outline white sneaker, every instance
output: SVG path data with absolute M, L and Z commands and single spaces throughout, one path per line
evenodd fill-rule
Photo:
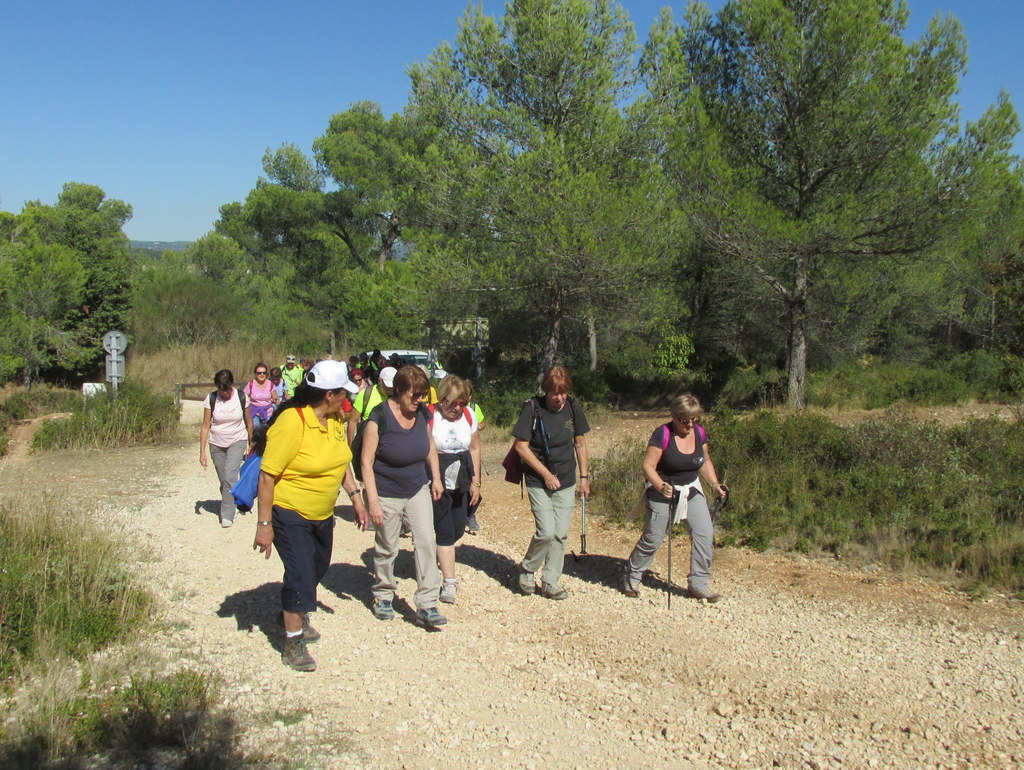
M 445 580 L 440 591 L 439 600 L 444 603 L 453 604 L 456 602 L 456 595 L 459 585 L 458 581 L 451 581 Z
M 221 518 L 221 524 L 222 528 L 230 528 L 233 524 L 233 520 Z

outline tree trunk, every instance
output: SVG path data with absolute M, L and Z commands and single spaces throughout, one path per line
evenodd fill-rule
M 549 315 L 549 331 L 542 350 L 541 361 L 541 371 L 546 372 L 556 362 L 560 340 L 560 332 L 562 320 L 562 299 L 560 293 L 555 293 Z
M 598 351 L 597 346 L 597 337 L 596 326 L 593 313 L 588 313 L 586 319 L 588 335 L 590 362 L 589 369 L 593 372 L 597 367 L 597 355 Z
M 807 366 L 806 307 L 806 300 L 802 294 L 799 299 L 789 303 L 790 327 L 788 346 L 788 387 L 787 404 L 791 407 L 801 409 L 805 408 L 805 393 Z
M 383 270 L 387 260 L 393 256 L 393 248 L 401 234 L 401 228 L 400 219 L 397 214 L 392 213 L 390 216 L 385 218 L 386 224 L 381 235 L 381 247 L 378 253 L 378 269 Z

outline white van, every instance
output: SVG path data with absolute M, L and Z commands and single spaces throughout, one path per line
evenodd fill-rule
M 433 366 L 428 353 L 424 351 L 410 350 L 381 350 L 381 354 L 386 358 L 390 358 L 391 355 L 396 354 L 407 364 L 427 367 L 430 378 L 443 379 L 448 373 L 435 362 Z M 372 356 L 373 351 L 367 351 L 367 356 Z

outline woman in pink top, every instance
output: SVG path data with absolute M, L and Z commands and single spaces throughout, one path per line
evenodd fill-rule
M 239 469 L 247 448 L 251 445 L 253 428 L 251 417 L 245 403 L 246 397 L 242 391 L 235 388 L 232 371 L 224 369 L 216 373 L 214 380 L 217 390 L 210 394 L 205 403 L 204 417 L 200 434 L 200 463 L 203 468 L 208 467 L 207 444 L 219 479 L 222 497 L 220 511 L 221 526 L 225 528 L 232 526 L 236 508 L 230 489 L 238 479 Z
M 268 378 L 268 368 L 266 364 L 261 362 L 256 365 L 254 371 L 255 378 L 246 385 L 244 391 L 249 403 L 249 411 L 254 427 L 266 424 L 269 420 L 279 400 L 274 385 Z

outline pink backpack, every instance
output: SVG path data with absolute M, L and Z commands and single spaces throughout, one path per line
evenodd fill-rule
M 662 426 L 663 431 L 662 438 L 662 452 L 664 453 L 668 448 L 671 435 L 671 423 L 667 423 Z M 702 425 L 694 422 L 694 427 L 701 444 L 706 444 L 707 435 L 705 430 Z

